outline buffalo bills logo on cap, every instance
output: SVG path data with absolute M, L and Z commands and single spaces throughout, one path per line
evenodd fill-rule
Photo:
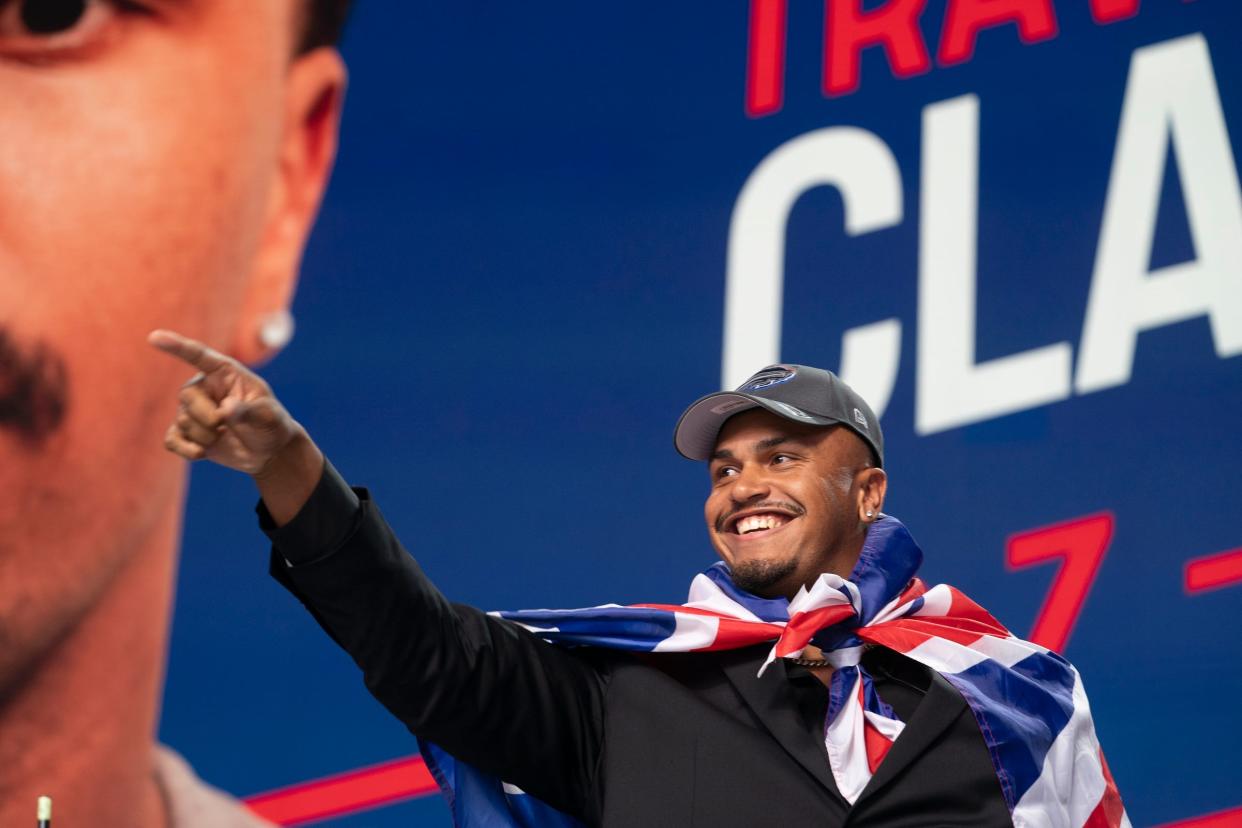
M 782 365 L 773 365 L 763 369 L 747 380 L 738 390 L 751 392 L 761 390 L 788 381 L 796 375 L 796 370 L 792 366 Z

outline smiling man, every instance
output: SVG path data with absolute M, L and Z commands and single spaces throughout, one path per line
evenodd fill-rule
M 713 487 L 704 507 L 711 540 L 738 587 L 761 596 L 790 598 L 825 571 L 846 577 L 857 562 L 868 524 L 880 513 L 886 491 L 886 476 L 881 468 L 882 438 L 873 412 L 864 400 L 828 371 L 805 367 L 772 366 L 742 385 L 749 392 L 711 394 L 688 408 L 678 425 L 675 440 L 678 450 L 689 459 L 708 460 Z
M 0 825 L 29 825 L 38 794 L 55 797 L 57 824 L 103 826 L 223 825 L 249 822 L 243 812 L 200 786 L 175 755 L 154 745 L 187 469 L 150 440 L 165 418 L 164 404 L 185 378 L 174 367 L 153 358 L 141 339 L 156 324 L 173 324 L 219 343 L 247 363 L 271 357 L 287 337 L 289 308 L 300 259 L 332 162 L 346 71 L 333 44 L 347 9 L 345 0 L 0 0 L 0 487 L 0 791 Z
M 201 372 L 180 393 L 180 410 L 164 435 L 167 448 L 188 460 L 207 459 L 251 474 L 260 489 L 260 523 L 273 541 L 272 572 L 364 670 L 368 689 L 415 734 L 460 824 L 657 826 L 797 824 L 871 826 L 1128 825 L 1103 761 L 1077 674 L 1063 658 L 1015 637 L 963 594 L 943 585 L 929 588 L 915 577 L 923 555 L 901 523 L 881 513 L 886 484 L 882 435 L 868 404 L 831 373 L 800 365 L 769 366 L 734 391 L 709 394 L 686 409 L 675 431 L 675 446 L 687 457 L 710 462 L 711 488 L 705 506 L 706 527 L 722 560 L 694 579 L 687 604 L 488 614 L 444 599 L 398 542 L 365 489 L 350 490 L 262 380 L 236 361 L 175 333 L 156 331 L 150 341 Z

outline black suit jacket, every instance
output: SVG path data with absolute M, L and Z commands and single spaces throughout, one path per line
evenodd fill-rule
M 370 691 L 414 733 L 593 826 L 759 826 L 789 823 L 822 826 L 998 826 L 1012 824 L 981 735 L 963 699 L 944 679 L 913 661 L 880 648 L 864 658 L 880 693 L 907 725 L 853 807 L 841 796 L 832 777 L 823 738 L 828 691 L 808 672 L 781 661 L 757 677 L 768 645 L 720 653 L 635 655 L 594 649 L 565 649 L 544 643 L 516 625 L 445 600 L 402 547 L 364 490 L 352 494 L 329 465 L 317 489 L 295 521 L 277 530 L 260 505 L 261 522 L 273 540 L 272 574 L 304 603 L 328 633 L 356 659 Z

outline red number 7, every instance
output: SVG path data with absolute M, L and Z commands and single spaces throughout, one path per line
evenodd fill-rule
M 1114 519 L 1111 513 L 1103 512 L 1012 535 L 1006 542 L 1006 564 L 1014 570 L 1061 558 L 1062 564 L 1056 574 L 1030 634 L 1030 640 L 1058 652 L 1063 651 L 1089 592 L 1113 535 Z

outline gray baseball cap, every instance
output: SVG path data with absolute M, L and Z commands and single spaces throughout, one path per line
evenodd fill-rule
M 674 441 L 677 452 L 690 459 L 703 461 L 711 457 L 720 430 L 728 418 L 748 410 L 761 408 L 792 421 L 821 426 L 842 425 L 856 432 L 874 451 L 878 465 L 883 466 L 883 438 L 878 419 L 865 400 L 833 373 L 819 368 L 788 364 L 779 364 L 766 367 L 749 378 L 735 390 L 712 393 L 697 400 L 683 412 L 675 428 Z

